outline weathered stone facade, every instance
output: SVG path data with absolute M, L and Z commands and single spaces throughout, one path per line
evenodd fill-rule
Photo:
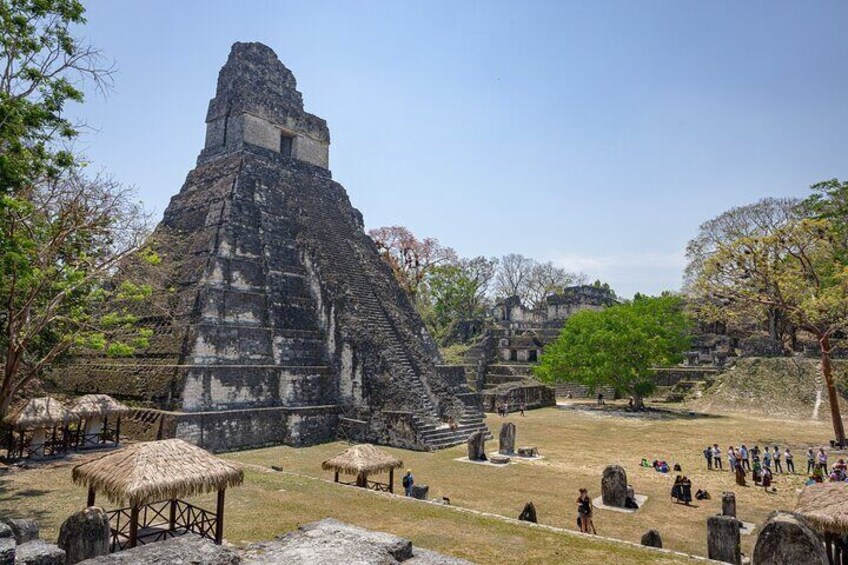
M 236 43 L 219 76 L 217 91 L 208 111 L 206 144 L 180 192 L 172 200 L 149 242 L 162 259 L 154 296 L 141 314 L 140 324 L 155 330 L 148 349 L 129 359 L 80 356 L 54 374 L 56 384 L 74 392 L 104 392 L 169 412 L 152 415 L 158 437 L 179 437 L 216 451 L 275 444 L 305 445 L 335 439 L 340 422 L 356 422 L 361 440 L 428 450 L 428 433 L 452 422 L 461 424 L 455 436 L 438 445 L 462 443 L 469 432 L 484 428 L 479 403 L 460 376 L 439 365 L 441 358 L 417 313 L 364 231 L 362 215 L 352 206 L 343 187 L 332 180 L 328 165 L 329 132 L 325 121 L 305 111 L 293 76 L 269 47 L 256 43 Z M 129 417 L 128 430 L 140 428 L 148 413 Z M 126 265 L 122 273 L 133 273 L 133 265 Z

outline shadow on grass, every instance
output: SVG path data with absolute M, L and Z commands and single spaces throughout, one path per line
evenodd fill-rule
M 619 405 L 609 404 L 600 405 L 594 404 L 559 404 L 555 407 L 560 410 L 581 412 L 600 417 L 614 417 L 649 420 L 693 420 L 708 419 L 715 420 L 726 419 L 726 416 L 721 415 L 667 408 L 647 407 L 642 411 L 631 411 Z

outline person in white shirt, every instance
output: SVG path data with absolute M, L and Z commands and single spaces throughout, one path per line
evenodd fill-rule
M 713 444 L 713 458 L 714 468 L 719 470 L 723 470 L 721 458 L 721 451 L 718 444 Z

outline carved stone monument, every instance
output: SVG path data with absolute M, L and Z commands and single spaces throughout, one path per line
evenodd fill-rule
M 815 529 L 803 518 L 797 514 L 785 512 L 774 512 L 769 516 L 765 525 L 760 532 L 753 553 L 753 562 L 757 565 L 781 565 L 785 564 L 826 565 L 828 561 L 826 550 L 822 539 Z
M 660 534 L 656 529 L 651 529 L 646 532 L 641 538 L 641 545 L 650 547 L 661 548 L 663 547 L 662 543 L 662 539 Z
M 485 445 L 486 437 L 483 431 L 477 431 L 470 435 L 467 440 L 468 452 L 468 459 L 472 461 L 486 461 L 487 459 L 485 451 Z
M 601 485 L 602 500 L 604 505 L 623 508 L 628 494 L 628 486 L 626 472 L 621 466 L 613 465 L 604 468 Z
M 719 515 L 707 518 L 707 538 L 708 558 L 736 565 L 741 565 L 741 540 L 740 523 L 735 517 Z
M 72 565 L 84 560 L 108 554 L 110 547 L 110 530 L 109 519 L 105 511 L 98 507 L 88 507 L 69 516 L 61 526 L 57 545 L 66 552 L 66 565 Z
M 499 454 L 512 455 L 515 451 L 516 427 L 514 423 L 511 422 L 507 422 L 502 425 L 499 436 Z
M 736 502 L 735 493 L 731 492 L 724 492 L 722 495 L 722 515 L 727 516 L 736 517 Z

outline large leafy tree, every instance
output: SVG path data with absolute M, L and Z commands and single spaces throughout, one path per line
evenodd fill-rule
M 64 144 L 77 136 L 79 127 L 67 119 L 63 111 L 67 102 L 82 102 L 83 86 L 86 81 L 101 89 L 109 87 L 111 79 L 111 66 L 104 62 L 98 50 L 82 42 L 71 33 L 72 26 L 84 24 L 84 8 L 78 0 L 0 0 L 0 194 L 7 194 L 41 181 L 45 177 L 56 177 L 74 163 L 74 155 Z
M 375 243 L 383 260 L 389 265 L 399 283 L 414 303 L 418 304 L 421 296 L 426 294 L 426 282 L 429 273 L 438 266 L 455 263 L 458 258 L 454 250 L 441 245 L 437 239 L 433 238 L 418 239 L 408 228 L 401 226 L 386 226 L 369 230 L 368 234 Z
M 74 345 L 118 356 L 132 353 L 135 347 L 144 346 L 145 334 L 131 329 L 137 321 L 132 312 L 132 303 L 150 298 L 151 287 L 128 280 L 113 283 L 112 277 L 121 263 L 140 250 L 147 231 L 147 216 L 133 197 L 133 192 L 104 177 L 86 178 L 73 170 L 19 192 L 17 198 L 4 197 L 8 204 L 0 209 L 0 326 L 0 417 L 6 412 L 14 398 Z M 154 265 L 158 258 L 153 252 L 141 252 L 144 264 Z
M 435 335 L 440 336 L 456 321 L 484 316 L 487 304 L 486 295 L 493 278 L 498 259 L 481 257 L 460 260 L 453 264 L 440 266 L 433 269 L 428 278 L 429 299 L 432 311 L 432 329 Z
M 696 236 L 688 243 L 686 251 L 687 263 L 685 274 L 686 285 L 689 289 L 702 275 L 708 259 L 724 246 L 742 238 L 763 236 L 806 216 L 806 211 L 800 200 L 793 198 L 765 198 L 757 202 L 733 208 L 702 224 Z M 731 311 L 716 308 L 716 302 L 709 296 L 706 301 L 696 299 L 689 302 L 689 306 L 696 318 L 707 321 L 722 321 L 733 329 L 747 333 L 756 330 L 766 323 L 770 339 L 776 342 L 793 341 L 795 328 L 779 308 L 759 303 L 748 303 L 744 309 L 740 305 Z
M 120 265 L 139 250 L 147 232 L 148 218 L 130 190 L 105 177 L 83 174 L 80 160 L 67 144 L 77 136 L 79 128 L 66 117 L 65 107 L 68 102 L 81 102 L 86 80 L 101 89 L 109 84 L 111 68 L 104 66 L 99 51 L 79 41 L 70 31 L 84 22 L 82 3 L 75 0 L 0 0 L 0 418 L 5 414 L 13 400 L 74 345 L 116 356 L 128 354 L 146 345 L 147 333 L 132 329 L 136 321 L 129 305 L 150 297 L 150 287 L 125 278 L 122 283 L 111 280 Z M 150 265 L 156 262 L 156 254 L 147 252 L 142 263 Z
M 819 345 L 822 374 L 826 384 L 835 437 L 841 445 L 846 442 L 831 361 L 834 336 L 848 329 L 848 267 L 844 260 L 844 246 L 838 229 L 832 220 L 823 217 L 799 219 L 774 228 L 767 233 L 742 237 L 720 245 L 705 261 L 702 269 L 692 287 L 696 296 L 722 310 L 726 314 L 756 306 L 778 311 L 800 329 L 814 335 Z
M 544 382 L 577 382 L 595 389 L 601 386 L 613 386 L 618 392 L 625 392 L 633 398 L 635 409 L 642 409 L 644 395 L 652 390 L 651 367 L 679 363 L 682 359 L 682 354 L 690 345 L 690 324 L 684 313 L 682 300 L 677 296 L 666 295 L 659 297 L 639 296 L 632 301 L 599 311 L 584 310 L 568 318 L 557 340 L 545 348 L 540 364 L 533 370 Z

